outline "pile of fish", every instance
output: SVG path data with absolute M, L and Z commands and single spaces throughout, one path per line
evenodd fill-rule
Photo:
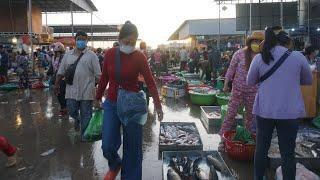
M 296 157 L 311 158 L 320 158 L 320 132 L 319 132 L 312 130 L 300 130 L 297 135 L 295 153 Z M 272 157 L 276 157 L 276 158 L 280 157 L 280 153 L 278 143 L 278 138 L 276 132 L 272 135 L 274 136 L 271 142 L 271 146 L 269 151 L 269 155 Z
M 214 119 L 220 118 L 219 119 L 221 118 L 221 114 L 217 112 L 212 112 L 208 114 L 208 117 L 211 119 L 215 118 Z
M 200 157 L 196 158 L 193 162 L 189 157 L 180 157 L 182 158 L 173 157 L 170 159 L 169 168 L 167 172 L 167 179 L 170 180 L 219 180 L 219 178 L 217 172 L 218 171 L 222 174 L 227 174 L 228 170 L 225 165 L 211 155 L 208 155 L 206 158 L 207 165 L 210 167 L 209 172 L 205 172 L 200 166 L 200 165 L 203 161 L 204 158 Z
M 196 128 L 192 125 L 164 125 L 160 127 L 160 131 L 159 144 L 162 145 L 191 145 L 189 146 L 201 145 L 200 137 L 198 133 Z

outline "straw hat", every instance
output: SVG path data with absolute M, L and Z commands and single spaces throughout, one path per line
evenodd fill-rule
M 55 52 L 64 52 L 65 50 L 65 49 L 64 45 L 60 42 L 57 42 L 52 45 L 54 53 Z
M 264 33 L 260 31 L 254 31 L 249 37 L 248 35 L 247 41 L 256 40 L 258 40 L 263 41 L 264 39 Z

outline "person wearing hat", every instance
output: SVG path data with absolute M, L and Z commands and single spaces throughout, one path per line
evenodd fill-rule
M 222 135 L 226 132 L 231 130 L 235 123 L 235 117 L 237 116 L 239 108 L 243 105 L 245 106 L 245 127 L 250 131 L 254 131 L 253 126 L 253 119 L 252 110 L 255 97 L 257 90 L 257 86 L 248 86 L 246 83 L 246 79 L 248 71 L 254 56 L 260 52 L 260 44 L 264 39 L 264 34 L 261 32 L 253 32 L 252 35 L 247 38 L 246 45 L 243 49 L 238 50 L 233 56 L 228 69 L 226 75 L 225 83 L 223 88 L 224 92 L 231 92 L 231 98 L 228 105 L 228 109 L 227 114 L 220 131 L 219 134 Z M 229 86 L 230 82 L 232 82 L 232 90 Z
M 86 141 L 83 135 L 86 128 L 92 116 L 92 111 L 95 92 L 95 85 L 99 80 L 101 75 L 101 71 L 98 57 L 95 53 L 87 48 L 88 36 L 86 32 L 82 31 L 78 31 L 75 36 L 76 44 L 76 48 L 67 52 L 64 56 L 60 64 L 57 74 L 55 85 L 55 93 L 58 94 L 60 93 L 60 81 L 65 77 L 66 85 L 66 93 L 65 97 L 67 102 L 67 107 L 69 114 L 75 121 L 75 130 L 78 131 L 80 130 L 81 136 L 81 141 Z M 74 73 L 73 77 L 71 74 Z
M 51 76 L 51 82 L 55 83 L 57 75 L 58 70 L 62 60 L 65 52 L 65 48 L 63 44 L 61 42 L 57 42 L 52 45 L 52 46 L 54 53 L 53 57 L 52 58 L 51 64 L 47 73 L 48 76 Z M 66 84 L 64 79 L 63 78 L 60 82 L 60 86 L 59 90 L 60 90 L 57 96 L 60 106 L 60 111 L 59 116 L 63 116 L 67 114 L 66 101 L 65 97 L 66 89 Z

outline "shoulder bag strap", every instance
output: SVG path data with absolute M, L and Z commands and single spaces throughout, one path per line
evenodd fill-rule
M 267 79 L 273 74 L 275 73 L 273 72 L 277 72 L 276 71 L 284 62 L 290 55 L 292 52 L 292 50 L 287 50 L 281 58 L 275 63 L 271 69 L 262 76 L 260 77 L 259 82 L 260 84 Z
M 116 65 L 115 72 L 117 84 L 118 82 L 120 85 L 121 81 L 121 65 L 120 52 L 120 48 L 116 48 L 116 55 L 115 62 L 116 60 L 115 65 Z
M 77 65 L 80 60 L 84 54 L 82 51 L 81 53 L 77 59 L 74 64 Z

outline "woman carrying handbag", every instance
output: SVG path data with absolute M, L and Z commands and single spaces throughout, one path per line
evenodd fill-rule
M 95 103 L 98 107 L 105 90 L 108 83 L 107 96 L 105 102 L 103 103 L 104 115 L 102 138 L 102 148 L 104 156 L 108 161 L 109 166 L 109 170 L 104 179 L 107 180 L 114 180 L 121 168 L 121 177 L 125 180 L 142 180 L 142 127 L 145 123 L 147 119 L 147 105 L 144 92 L 140 91 L 138 77 L 140 73 L 143 76 L 154 102 L 159 121 L 163 120 L 163 112 L 156 85 L 154 80 L 145 55 L 141 52 L 135 49 L 136 42 L 138 37 L 138 31 L 136 26 L 130 22 L 126 22 L 120 31 L 119 36 L 120 47 L 110 49 L 105 53 L 102 75 L 98 88 L 96 98 L 99 102 Z M 118 153 L 121 143 L 121 137 L 120 130 L 121 126 L 123 131 L 123 158 L 121 159 Z

